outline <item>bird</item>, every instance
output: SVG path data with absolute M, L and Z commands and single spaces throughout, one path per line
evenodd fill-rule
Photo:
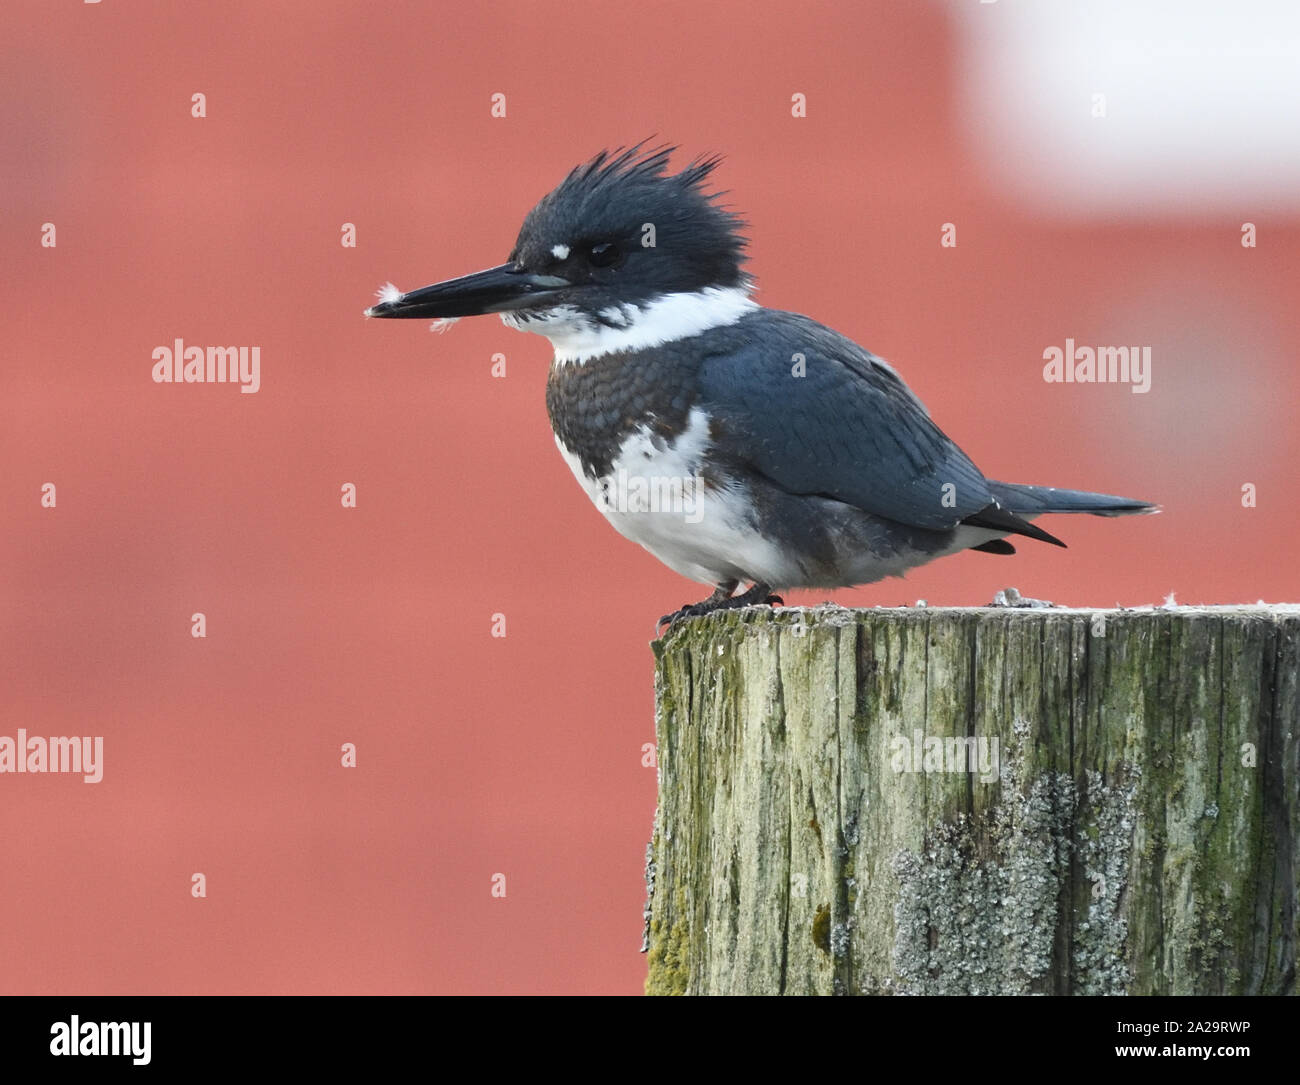
M 662 616 L 656 628 L 721 610 L 784 602 L 778 592 L 793 589 L 839 589 L 868 584 L 966 549 L 1001 556 L 1015 553 L 1010 536 L 1064 547 L 1064 542 L 1031 522 L 1044 513 L 1082 513 L 1107 516 L 1156 512 L 1159 506 L 1122 496 L 990 480 L 937 424 L 891 364 L 809 316 L 764 307 L 755 298 L 743 221 L 709 185 L 721 156 L 701 156 L 670 173 L 675 146 L 643 142 L 601 152 L 574 168 L 528 212 L 505 264 L 407 292 L 385 283 L 366 317 L 433 320 L 439 329 L 463 317 L 497 313 L 507 327 L 547 337 L 554 349 L 546 385 L 546 404 L 558 449 L 584 490 L 616 530 L 681 575 L 714 588 L 707 598 Z

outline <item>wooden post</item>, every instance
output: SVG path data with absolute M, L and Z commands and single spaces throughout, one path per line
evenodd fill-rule
M 647 993 L 963 993 L 1146 994 L 1295 993 L 1300 858 L 1300 606 L 1127 609 L 747 609 L 681 623 L 657 644 L 658 807 L 647 867 Z

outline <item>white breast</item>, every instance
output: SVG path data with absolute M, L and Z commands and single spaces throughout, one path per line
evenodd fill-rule
M 580 484 L 615 529 L 685 577 L 713 586 L 728 579 L 760 579 L 769 584 L 788 582 L 791 569 L 777 548 L 759 534 L 753 525 L 747 497 L 740 488 L 705 487 L 701 463 L 710 443 L 708 417 L 699 407 L 690 414 L 686 429 L 673 440 L 666 440 L 645 427 L 629 436 L 614 459 L 610 473 L 595 480 L 586 473 L 580 460 L 557 438 L 557 445 Z

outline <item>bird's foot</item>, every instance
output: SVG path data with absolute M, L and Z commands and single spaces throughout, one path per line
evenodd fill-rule
M 670 628 L 677 622 L 685 618 L 700 617 L 717 611 L 738 609 L 754 605 L 779 606 L 785 604 L 781 597 L 771 593 L 771 589 L 765 584 L 755 583 L 751 588 L 737 596 L 731 596 L 730 592 L 734 590 L 735 584 L 720 585 L 710 597 L 702 602 L 686 605 L 671 614 L 661 617 L 656 624 L 656 635 L 665 626 Z

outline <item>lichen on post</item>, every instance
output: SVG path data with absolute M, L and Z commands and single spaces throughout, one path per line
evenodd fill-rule
M 1294 993 L 1300 866 L 1300 607 L 1262 606 L 1124 609 L 749 609 L 681 622 L 656 646 L 659 792 L 648 870 L 648 993 L 1248 994 Z

